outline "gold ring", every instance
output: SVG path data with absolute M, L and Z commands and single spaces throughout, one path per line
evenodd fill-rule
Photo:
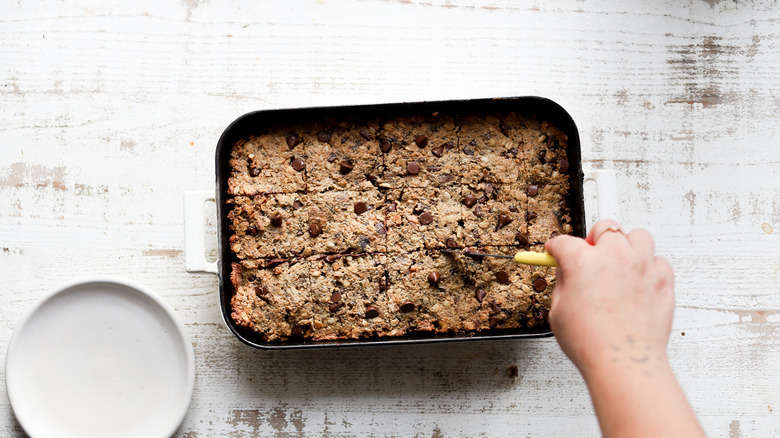
M 625 235 L 624 231 L 619 226 L 615 225 L 614 225 L 607 228 L 599 234 L 594 238 L 594 243 L 597 243 L 601 236 L 608 232 L 617 232 L 621 234 Z

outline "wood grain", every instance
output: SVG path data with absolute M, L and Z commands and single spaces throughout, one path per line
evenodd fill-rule
M 622 219 L 628 228 L 646 227 L 656 236 L 658 252 L 668 257 L 676 272 L 677 308 L 669 351 L 676 374 L 710 436 L 780 436 L 780 146 L 780 74 L 780 15 L 775 1 L 655 1 L 567 0 L 538 5 L 508 1 L 297 1 L 257 3 L 230 0 L 137 2 L 4 2 L 0 19 L 0 260 L 1 360 L 14 327 L 24 311 L 57 284 L 86 274 L 117 275 L 143 283 L 163 296 L 186 324 L 196 350 L 197 382 L 190 410 L 176 437 L 270 436 L 393 437 L 600 436 L 585 387 L 553 339 L 334 351 L 267 353 L 254 351 L 235 340 L 221 321 L 215 276 L 187 274 L 183 268 L 182 196 L 184 191 L 214 188 L 214 148 L 221 132 L 240 114 L 258 109 L 541 94 L 568 109 L 580 129 L 585 167 L 616 169 Z M 4 395 L 0 399 L 0 436 L 24 436 Z M 506 372 L 517 365 L 517 378 Z

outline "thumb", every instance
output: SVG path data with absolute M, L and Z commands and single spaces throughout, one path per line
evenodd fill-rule
M 565 266 L 575 259 L 579 259 L 582 252 L 590 249 L 590 245 L 583 239 L 568 235 L 561 235 L 547 241 L 545 245 L 546 250 L 555 258 L 559 266 Z

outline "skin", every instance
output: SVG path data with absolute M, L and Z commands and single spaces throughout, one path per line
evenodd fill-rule
M 670 336 L 674 307 L 674 273 L 665 258 L 655 256 L 654 240 L 646 230 L 636 229 L 627 234 L 607 229 L 620 226 L 613 220 L 603 220 L 594 225 L 585 240 L 571 236 L 559 236 L 547 242 L 546 248 L 559 264 L 549 317 L 549 321 L 560 347 L 579 370 L 587 384 L 603 435 L 607 437 L 701 437 L 705 436 L 672 371 L 667 356 L 667 344 Z

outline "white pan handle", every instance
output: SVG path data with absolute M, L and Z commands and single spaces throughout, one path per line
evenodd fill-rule
M 597 220 L 610 219 L 620 222 L 617 189 L 616 175 L 614 170 L 608 169 L 603 170 L 592 170 L 584 172 L 584 182 L 593 181 L 596 186 L 596 198 L 598 213 Z M 594 224 L 587 224 L 588 230 Z
M 213 191 L 187 191 L 184 196 L 184 224 L 185 242 L 184 246 L 185 266 L 187 272 L 196 273 L 202 272 L 218 274 L 218 265 L 216 261 L 212 262 L 207 261 L 205 257 L 205 242 L 204 227 L 206 220 L 204 213 L 204 203 L 208 201 L 215 201 L 215 195 Z

